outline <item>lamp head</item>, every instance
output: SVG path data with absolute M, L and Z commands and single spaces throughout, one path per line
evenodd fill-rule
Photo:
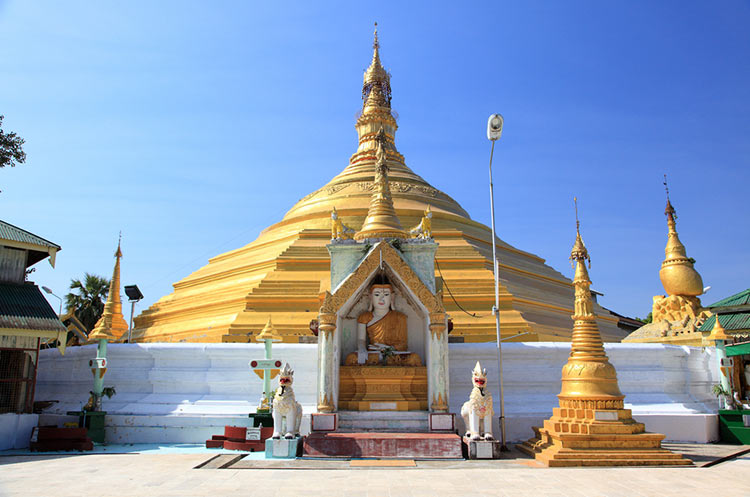
M 130 301 L 140 301 L 144 296 L 136 285 L 126 285 L 124 288 L 125 293 Z
M 494 141 L 498 140 L 501 136 L 504 121 L 502 115 L 498 114 L 493 114 L 488 118 L 487 131 L 487 136 L 489 140 Z

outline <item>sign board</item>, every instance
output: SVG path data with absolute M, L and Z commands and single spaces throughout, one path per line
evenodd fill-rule
M 281 368 L 281 361 L 273 359 L 260 359 L 258 360 L 252 360 L 249 364 L 251 368 L 256 369 L 266 369 Z
M 248 441 L 260 441 L 261 439 L 261 427 L 248 427 L 246 430 L 246 434 L 245 439 Z

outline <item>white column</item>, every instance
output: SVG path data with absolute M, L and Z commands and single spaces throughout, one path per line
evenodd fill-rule
M 336 393 L 337 387 L 337 364 L 335 340 L 336 340 L 336 324 L 337 318 L 336 314 L 319 314 L 319 321 L 318 352 L 318 389 L 317 408 L 319 412 L 328 413 L 336 411 L 337 397 Z
M 428 376 L 429 408 L 430 412 L 447 412 L 449 404 L 448 394 L 449 390 L 448 351 L 448 342 L 446 328 L 446 317 L 445 313 L 430 313 L 429 336 L 429 353 Z

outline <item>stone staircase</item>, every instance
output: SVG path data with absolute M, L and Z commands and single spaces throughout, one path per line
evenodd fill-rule
M 428 421 L 428 413 L 425 411 L 339 411 L 338 428 L 338 432 L 425 432 L 429 430 Z
M 339 411 L 338 429 L 334 432 L 314 432 L 305 438 L 303 449 L 303 457 L 384 458 L 449 459 L 462 459 L 461 437 L 453 433 L 430 432 L 427 411 Z

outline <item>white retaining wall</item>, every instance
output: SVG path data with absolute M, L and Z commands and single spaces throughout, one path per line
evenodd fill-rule
M 23 414 L 8 413 L 4 414 L 0 414 L 0 450 L 17 449 L 24 449 L 29 447 L 31 434 L 34 427 L 38 425 L 39 416 L 36 414 Z
M 199 443 L 222 431 L 225 424 L 243 425 L 248 423 L 247 413 L 255 410 L 262 391 L 262 381 L 249 369 L 248 361 L 263 357 L 263 345 L 259 344 L 109 344 L 108 349 L 108 369 L 104 379 L 105 386 L 115 385 L 117 393 L 112 399 L 104 399 L 108 441 L 120 443 L 164 442 Z M 636 419 L 646 424 L 647 430 L 666 434 L 668 440 L 706 442 L 718 439 L 716 414 L 717 402 L 709 390 L 715 382 L 712 349 L 645 344 L 606 344 L 606 352 L 617 370 L 620 388 L 625 395 L 626 408 L 631 408 Z M 503 348 L 507 440 L 519 441 L 532 436 L 531 426 L 539 426 L 557 404 L 561 371 L 569 353 L 570 343 L 504 343 Z M 65 416 L 67 411 L 79 410 L 88 398 L 93 383 L 88 361 L 95 356 L 95 346 L 70 347 L 62 357 L 56 350 L 42 350 L 40 356 L 35 400 L 58 400 L 40 416 L 40 424 L 58 424 L 75 418 Z M 457 413 L 470 392 L 471 372 L 477 359 L 488 370 L 489 386 L 498 410 L 497 356 L 494 344 L 450 344 L 450 410 Z M 309 430 L 309 413 L 315 411 L 317 346 L 313 344 L 275 344 L 273 356 L 289 362 L 295 371 L 294 390 L 306 413 L 302 428 L 303 432 Z

